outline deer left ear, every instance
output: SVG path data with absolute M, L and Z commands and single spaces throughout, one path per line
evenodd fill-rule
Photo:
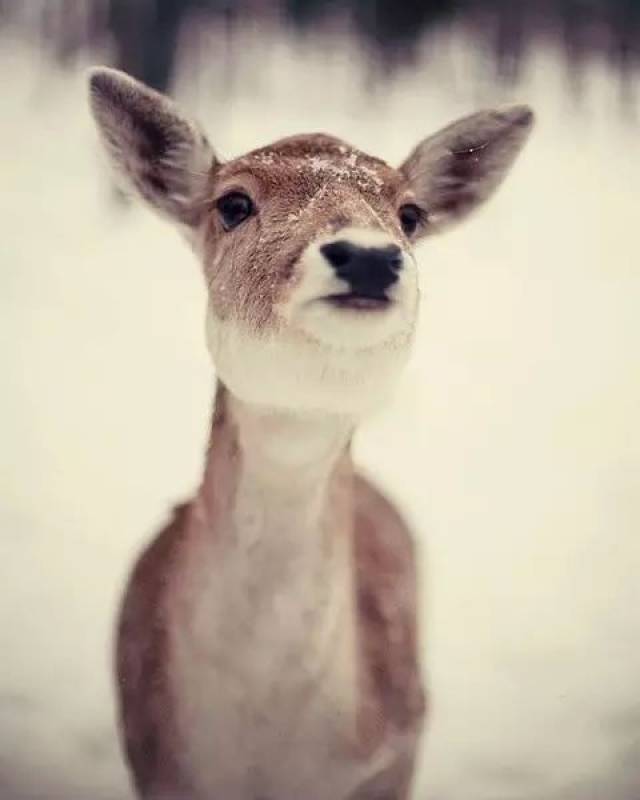
M 483 111 L 455 122 L 419 144 L 399 169 L 408 179 L 419 206 L 426 212 L 417 236 L 439 231 L 463 219 L 490 197 L 500 184 L 526 141 L 534 121 L 533 113 L 527 106 L 517 106 L 501 111 Z
M 207 186 L 210 172 L 216 161 L 213 150 L 197 125 L 182 115 L 171 100 L 118 70 L 106 68 L 94 68 L 90 74 L 90 105 L 102 139 L 111 161 L 125 188 L 133 191 L 155 209 L 167 215 L 177 222 L 190 226 L 197 224 L 203 209 L 203 196 Z

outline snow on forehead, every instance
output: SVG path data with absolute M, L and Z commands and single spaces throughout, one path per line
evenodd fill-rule
M 355 185 L 360 189 L 379 194 L 385 182 L 379 172 L 372 164 L 372 159 L 345 145 L 339 145 L 334 151 L 326 152 L 319 151 L 313 154 L 294 156 L 282 156 L 275 152 L 267 150 L 250 155 L 252 162 L 269 167 L 280 163 L 288 166 L 303 175 L 313 175 L 322 182 L 335 182 Z
M 346 157 L 339 159 L 331 158 L 321 155 L 315 155 L 302 162 L 300 170 L 309 170 L 323 179 L 349 182 L 357 184 L 360 188 L 372 190 L 379 194 L 384 182 L 378 172 L 368 164 L 363 162 L 355 151 L 351 151 Z

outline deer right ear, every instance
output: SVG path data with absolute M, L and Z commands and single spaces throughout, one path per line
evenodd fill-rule
M 209 174 L 216 161 L 215 155 L 206 138 L 197 125 L 183 116 L 171 100 L 118 70 L 106 68 L 94 68 L 90 74 L 90 102 L 92 112 L 110 159 L 126 189 L 133 190 L 155 209 L 188 226 L 195 226 L 201 217 Z
M 400 169 L 408 180 L 419 205 L 425 212 L 424 222 L 418 230 L 418 236 L 444 229 L 462 220 L 485 202 L 501 184 L 527 139 L 535 119 L 532 112 L 527 106 L 516 106 L 508 109 L 483 111 L 457 121 L 424 140 L 416 147 Z

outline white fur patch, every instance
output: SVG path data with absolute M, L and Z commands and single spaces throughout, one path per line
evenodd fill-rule
M 359 417 L 376 409 L 388 399 L 389 394 L 406 362 L 412 338 L 412 330 L 404 331 L 396 338 L 376 347 L 357 350 L 332 348 L 317 341 L 302 331 L 287 327 L 273 334 L 263 335 L 250 332 L 235 321 L 218 319 L 209 307 L 206 326 L 208 346 L 219 376 L 234 395 L 249 403 L 267 407 L 304 411 L 322 411 Z

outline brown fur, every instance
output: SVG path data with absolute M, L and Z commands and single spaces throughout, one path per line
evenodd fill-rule
M 177 507 L 170 523 L 154 540 L 139 559 L 130 578 L 120 616 L 117 640 L 116 671 L 120 708 L 120 718 L 126 752 L 138 793 L 144 797 L 164 796 L 179 798 L 189 789 L 180 771 L 177 759 L 179 748 L 171 710 L 173 701 L 168 673 L 169 657 L 169 635 L 167 615 L 175 577 L 175 570 L 187 540 L 188 520 L 192 510 L 191 505 Z
M 354 475 L 355 524 L 354 528 L 355 568 L 357 579 L 357 604 L 362 650 L 363 697 L 360 732 L 362 744 L 374 747 L 383 739 L 388 727 L 404 730 L 419 724 L 425 712 L 424 693 L 417 660 L 418 648 L 418 632 L 416 622 L 417 595 L 415 547 L 406 525 L 395 509 L 383 495 L 361 476 Z

